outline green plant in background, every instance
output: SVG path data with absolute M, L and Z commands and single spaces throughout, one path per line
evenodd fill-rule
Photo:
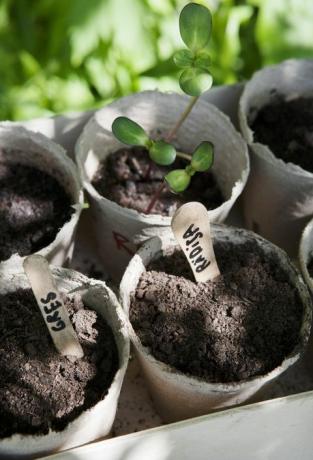
M 112 132 L 118 140 L 129 145 L 146 147 L 151 161 L 162 166 L 167 166 L 173 164 L 177 157 L 183 158 L 189 162 L 184 169 L 176 169 L 166 174 L 164 178 L 172 191 L 177 193 L 185 191 L 190 183 L 192 177 L 195 173 L 207 171 L 212 166 L 214 157 L 212 144 L 206 141 L 201 143 L 195 150 L 192 155 L 176 151 L 175 147 L 169 143 L 176 133 L 194 106 L 201 94 L 212 86 L 213 79 L 208 69 L 210 63 L 210 59 L 207 49 L 211 33 L 212 19 L 210 11 L 204 6 L 194 3 L 190 3 L 185 6 L 181 12 L 179 19 L 179 27 L 181 37 L 188 49 L 178 51 L 174 57 L 175 63 L 183 69 L 179 81 L 182 90 L 192 97 L 186 109 L 180 117 L 175 125 L 163 140 L 152 140 L 140 125 L 126 117 L 119 117 L 114 120 L 112 126 Z M 152 197 L 145 213 L 150 213 L 166 185 L 162 182 L 159 188 Z M 148 168 L 147 176 L 148 178 L 152 167 Z
M 177 32 L 177 12 L 186 4 L 184 0 L 0 0 L 0 119 L 27 119 L 67 111 L 84 110 L 102 105 L 115 98 L 134 92 L 153 88 L 177 90 L 177 68 L 172 59 L 175 52 L 181 46 Z M 307 0 L 198 0 L 212 11 L 214 32 L 209 44 L 212 61 L 211 70 L 215 84 L 233 83 L 250 77 L 253 72 L 264 65 L 278 62 L 289 57 L 300 57 L 313 58 L 313 1 Z

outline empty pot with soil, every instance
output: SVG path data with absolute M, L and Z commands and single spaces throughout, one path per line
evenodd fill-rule
M 214 163 L 211 171 L 194 176 L 188 189 L 183 194 L 174 194 L 165 188 L 151 213 L 145 213 L 152 196 L 162 183 L 165 169 L 156 165 L 149 171 L 150 161 L 146 151 L 142 148 L 129 148 L 119 142 L 112 133 L 112 123 L 118 116 L 127 116 L 141 125 L 149 135 L 156 139 L 163 138 L 173 126 L 188 104 L 188 97 L 172 93 L 165 94 L 155 91 L 148 91 L 123 98 L 98 111 L 86 126 L 76 146 L 76 157 L 83 184 L 89 195 L 94 219 L 93 226 L 96 232 L 100 256 L 112 275 L 119 279 L 136 248 L 133 243 L 133 237 L 143 229 L 149 227 L 162 227 L 170 225 L 171 216 L 182 203 L 192 200 L 201 201 L 207 208 L 211 220 L 221 222 L 226 218 L 231 208 L 243 189 L 249 173 L 249 161 L 246 145 L 227 117 L 212 105 L 200 99 L 180 129 L 174 142 L 181 152 L 191 153 L 201 141 L 210 141 L 214 147 Z M 183 160 L 179 160 L 175 167 L 183 166 Z
M 0 318 L 1 335 L 0 354 L 0 458 L 27 458 L 67 449 L 87 443 L 109 434 L 114 420 L 118 399 L 128 360 L 129 342 L 122 310 L 114 294 L 104 283 L 90 279 L 72 270 L 54 268 L 52 272 L 58 288 L 62 294 L 72 323 L 85 355 L 74 362 L 58 353 L 51 339 L 25 274 L 2 275 L 0 281 L 0 295 L 1 299 Z
M 250 231 L 212 224 L 212 231 L 215 254 L 221 274 L 216 280 L 196 284 L 185 258 L 170 234 L 148 240 L 132 259 L 121 282 L 120 293 L 122 304 L 130 319 L 130 335 L 157 408 L 164 420 L 173 421 L 205 414 L 211 411 L 258 400 L 262 395 L 257 393 L 282 373 L 298 359 L 307 342 L 311 323 L 311 300 L 306 286 L 284 252 Z
M 313 60 L 288 60 L 283 63 L 265 68 L 255 73 L 251 80 L 246 84 L 239 103 L 239 114 L 241 130 L 244 137 L 251 147 L 251 173 L 243 197 L 244 216 L 248 227 L 288 251 L 290 255 L 296 256 L 301 232 L 313 213 L 313 139 L 312 135 L 313 115 Z
M 0 221 L 1 235 L 0 254 L 1 270 L 15 270 L 22 265 L 23 257 L 33 253 L 38 252 L 55 264 L 62 265 L 72 254 L 75 230 L 83 205 L 83 193 L 75 164 L 68 158 L 64 149 L 41 134 L 32 132 L 10 123 L 0 123 Z

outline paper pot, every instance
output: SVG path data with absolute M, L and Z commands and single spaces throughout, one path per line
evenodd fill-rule
M 83 196 L 82 187 L 80 182 L 75 164 L 68 158 L 64 149 L 41 134 L 32 132 L 11 123 L 0 123 L 0 151 L 1 161 L 23 164 L 31 166 L 46 172 L 55 178 L 64 188 L 71 198 L 75 209 L 69 221 L 64 224 L 60 229 L 52 243 L 37 252 L 44 256 L 52 263 L 59 265 L 63 265 L 67 259 L 71 258 L 74 241 L 74 234 L 83 205 Z M 0 263 L 0 271 L 15 270 L 22 267 L 22 263 L 25 258 L 15 254 L 8 259 Z M 2 148 L 11 149 L 16 149 L 16 151 L 5 152 Z
M 85 188 L 88 192 L 93 212 L 93 225 L 96 231 L 99 248 L 99 254 L 110 273 L 117 279 L 121 276 L 129 260 L 136 249 L 132 241 L 134 236 L 146 227 L 162 227 L 170 225 L 170 217 L 141 214 L 131 209 L 124 208 L 113 202 L 99 195 L 91 183 L 93 177 L 99 165 L 109 154 L 121 148 L 122 144 L 116 140 L 111 131 L 111 125 L 115 118 L 122 115 L 130 118 L 142 125 L 148 133 L 155 135 L 159 131 L 166 133 L 175 122 L 188 104 L 188 97 L 171 93 L 165 94 L 155 91 L 148 91 L 123 98 L 107 106 L 98 112 L 88 123 L 78 141 L 76 148 L 76 157 L 81 178 Z M 199 143 L 204 140 L 210 140 L 215 145 L 215 159 L 212 171 L 225 198 L 225 202 L 219 207 L 209 212 L 211 221 L 223 222 L 234 203 L 242 191 L 247 179 L 249 171 L 249 161 L 246 145 L 227 117 L 212 105 L 200 99 L 178 133 L 177 141 L 183 151 L 192 152 Z
M 313 296 L 313 279 L 310 275 L 308 269 L 308 265 L 313 259 L 313 219 L 307 224 L 304 230 L 300 241 L 299 252 L 299 258 L 301 270 L 304 278 L 306 282 L 309 287 Z
M 244 403 L 257 401 L 264 386 L 275 379 L 290 366 L 297 361 L 307 342 L 310 330 L 311 318 L 311 301 L 308 290 L 301 277 L 284 252 L 267 241 L 251 232 L 245 230 L 213 224 L 212 229 L 213 242 L 214 241 L 242 243 L 255 240 L 265 255 L 275 253 L 278 261 L 289 279 L 291 284 L 295 286 L 303 303 L 304 309 L 302 324 L 298 343 L 294 350 L 285 358 L 281 365 L 265 375 L 251 378 L 234 383 L 209 383 L 199 378 L 188 376 L 170 366 L 159 361 L 151 355 L 148 348 L 143 345 L 129 322 L 130 337 L 141 365 L 157 409 L 164 420 L 170 422 L 201 415 L 217 410 Z M 156 237 L 145 242 L 129 264 L 120 285 L 120 295 L 122 305 L 128 316 L 129 311 L 131 294 L 135 291 L 140 277 L 150 262 L 166 253 L 169 248 L 177 244 L 169 232 L 166 236 Z
M 94 406 L 82 413 L 61 432 L 50 431 L 47 435 L 17 435 L 0 440 L 0 458 L 6 459 L 13 458 L 33 458 L 37 456 L 64 450 L 84 444 L 109 435 L 115 416 L 119 396 L 129 357 L 129 341 L 123 312 L 113 292 L 102 282 L 90 279 L 72 270 L 53 268 L 53 274 L 61 292 L 75 291 L 75 294 L 81 295 L 84 302 L 103 316 L 111 327 L 114 335 L 119 354 L 119 368 L 105 398 Z M 20 288 L 29 288 L 29 284 L 24 274 L 18 273 L 9 275 L 3 274 L 0 278 L 0 290 L 2 295 Z
M 313 279 L 310 274 L 308 268 L 309 263 L 313 260 L 313 219 L 306 225 L 306 226 L 302 234 L 299 247 L 299 259 L 301 271 L 305 281 L 309 287 L 311 293 L 313 296 Z M 306 362 L 307 366 L 312 373 L 313 371 L 312 355 L 313 351 L 313 339 L 312 328 L 311 333 L 309 340 L 308 347 L 308 351 L 305 357 Z
M 280 64 L 268 67 L 254 74 L 251 80 L 246 84 L 239 103 L 239 117 L 241 130 L 245 139 L 251 146 L 251 173 L 243 195 L 243 204 L 246 226 L 283 248 L 292 256 L 297 255 L 300 234 L 313 212 L 313 174 L 292 163 L 286 163 L 282 160 L 275 157 L 272 151 L 265 145 L 254 142 L 254 134 L 248 125 L 249 119 L 254 118 L 259 108 L 269 103 L 278 93 L 290 99 L 300 96 L 313 96 L 313 61 L 305 60 L 287 60 Z

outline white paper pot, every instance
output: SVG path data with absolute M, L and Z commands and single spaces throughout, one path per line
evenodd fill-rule
M 313 279 L 310 274 L 308 270 L 308 265 L 313 258 L 313 219 L 306 225 L 306 226 L 302 234 L 299 247 L 299 259 L 301 271 L 305 281 L 309 287 L 312 297 L 313 295 Z M 313 373 L 313 364 L 312 360 L 313 350 L 313 331 L 311 328 L 311 334 L 309 339 L 307 352 L 305 356 L 305 361 L 309 372 Z
M 75 210 L 69 221 L 64 224 L 60 229 L 55 238 L 49 245 L 41 249 L 38 253 L 44 256 L 52 263 L 59 265 L 63 265 L 66 260 L 71 258 L 73 249 L 75 231 L 83 205 L 83 192 L 75 164 L 68 157 L 64 149 L 41 134 L 32 132 L 25 129 L 9 123 L 4 122 L 0 124 L 0 159 L 2 161 L 23 164 L 37 168 L 53 176 L 64 188 L 71 198 Z M 0 263 L 0 271 L 3 272 L 8 270 L 14 271 L 22 267 L 22 263 L 25 258 L 15 254 L 8 259 Z M 6 153 L 2 148 L 14 149 L 18 151 Z
M 287 275 L 291 284 L 297 288 L 304 307 L 303 319 L 298 343 L 295 348 L 284 360 L 281 365 L 265 375 L 251 378 L 233 383 L 210 383 L 198 378 L 188 376 L 168 365 L 155 359 L 150 353 L 148 348 L 143 346 L 140 340 L 129 322 L 130 337 L 141 365 L 157 409 L 164 420 L 170 422 L 201 415 L 217 410 L 240 404 L 258 400 L 257 392 L 263 387 L 282 373 L 290 366 L 297 361 L 307 342 L 310 330 L 311 320 L 311 301 L 309 293 L 301 277 L 284 252 L 267 241 L 251 232 L 245 230 L 213 224 L 212 229 L 213 240 L 243 243 L 250 240 L 256 241 L 259 246 L 265 254 L 275 253 L 282 268 Z M 128 266 L 121 283 L 120 288 L 121 303 L 127 315 L 129 314 L 130 296 L 136 289 L 140 277 L 150 262 L 164 254 L 169 248 L 177 245 L 169 231 L 167 236 L 153 238 L 146 242 L 132 259 Z
M 188 104 L 188 97 L 172 93 L 165 94 L 155 91 L 147 91 L 123 98 L 107 106 L 96 113 L 88 123 L 78 141 L 76 148 L 76 157 L 80 174 L 83 184 L 89 195 L 93 213 L 93 225 L 96 231 L 100 257 L 112 276 L 119 279 L 132 255 L 136 249 L 132 242 L 134 236 L 146 227 L 160 227 L 169 226 L 171 218 L 153 214 L 147 215 L 134 210 L 125 208 L 101 196 L 90 183 L 100 163 L 111 153 L 121 148 L 122 144 L 116 140 L 111 131 L 112 123 L 117 116 L 127 116 L 142 125 L 148 133 L 155 135 L 158 129 L 165 134 L 175 122 Z M 249 161 L 246 145 L 227 117 L 212 105 L 200 99 L 178 133 L 177 141 L 183 151 L 192 152 L 199 143 L 204 140 L 210 140 L 215 145 L 215 159 L 212 171 L 221 190 L 226 200 L 221 206 L 208 212 L 211 221 L 222 222 L 227 216 L 234 203 L 242 191 L 247 179 L 249 171 Z M 119 246 L 117 239 L 121 242 Z
M 245 139 L 251 146 L 251 173 L 242 198 L 246 226 L 283 248 L 293 257 L 297 254 L 300 235 L 306 223 L 313 214 L 313 174 L 292 163 L 287 163 L 276 157 L 266 145 L 254 142 L 254 134 L 248 125 L 249 116 L 254 117 L 259 109 L 270 102 L 275 96 L 274 90 L 279 94 L 291 99 L 300 96 L 313 96 L 313 60 L 287 60 L 280 64 L 268 67 L 255 73 L 251 80 L 246 84 L 239 102 L 239 117 L 241 130 Z
M 312 219 L 307 225 L 304 230 L 300 241 L 299 252 L 299 258 L 301 270 L 304 278 L 306 282 L 309 287 L 313 296 L 313 280 L 309 273 L 308 269 L 308 265 L 311 260 L 313 260 L 313 219 Z
M 61 292 L 75 291 L 75 294 L 81 295 L 84 303 L 102 315 L 110 326 L 113 332 L 119 355 L 119 368 L 105 398 L 89 409 L 85 411 L 73 421 L 61 432 L 57 432 L 50 430 L 48 434 L 35 436 L 29 435 L 16 435 L 0 440 L 0 458 L 6 459 L 11 458 L 29 458 L 59 451 L 82 445 L 102 437 L 109 435 L 115 416 L 119 396 L 129 357 L 129 340 L 123 312 L 113 292 L 102 282 L 90 279 L 79 273 L 72 270 L 53 268 L 53 274 Z M 24 274 L 19 273 L 9 275 L 3 274 L 0 278 L 0 295 L 14 291 L 19 288 L 29 288 L 29 283 Z

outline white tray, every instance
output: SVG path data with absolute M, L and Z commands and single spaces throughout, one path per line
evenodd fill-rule
M 228 410 L 178 423 L 164 426 L 153 405 L 136 362 L 131 360 L 126 376 L 113 429 L 113 438 L 54 455 L 48 458 L 70 460 L 104 459 L 115 460 L 140 460 L 144 459 L 173 460 L 187 459 L 200 460 L 223 460 L 268 459 L 283 460 L 290 459 L 313 460 L 313 437 L 311 433 L 313 424 L 313 355 L 308 351 L 302 360 L 279 378 L 264 402 Z M 41 132 L 65 147 L 72 158 L 75 142 L 82 128 L 93 112 L 84 113 L 29 121 L 21 124 L 35 131 Z M 104 279 L 110 284 L 110 279 L 98 262 L 93 245 L 87 211 L 80 223 L 72 267 L 91 276 Z M 243 85 L 234 85 L 215 88 L 203 96 L 230 116 L 233 122 L 237 127 L 237 104 Z M 227 221 L 234 225 L 242 225 L 239 201 Z

